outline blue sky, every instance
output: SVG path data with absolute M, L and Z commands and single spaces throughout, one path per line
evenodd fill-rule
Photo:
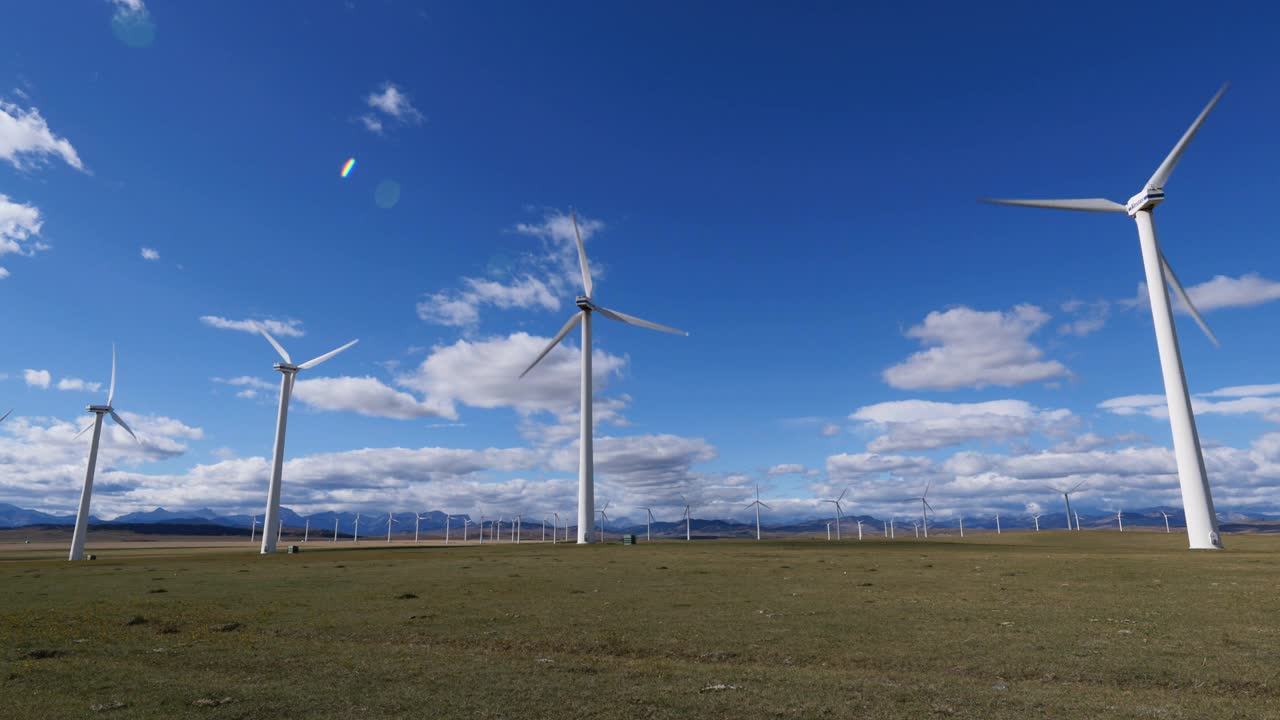
M 1156 216 L 1162 246 L 1224 345 L 1217 350 L 1181 315 L 1182 347 L 1219 510 L 1257 514 L 1278 509 L 1269 490 L 1280 477 L 1280 380 L 1274 368 L 1280 269 L 1267 207 L 1280 154 L 1273 142 L 1276 58 L 1265 8 L 1244 17 L 1209 7 L 1167 5 L 1136 29 L 1105 4 L 1063 12 L 1014 4 L 986 7 L 644 5 L 371 2 L 189 3 L 84 0 L 4 9 L 11 36 L 0 53 L 0 274 L 0 409 L 16 408 L 0 429 L 0 502 L 71 512 L 83 477 L 84 439 L 71 440 L 109 372 L 111 342 L 120 348 L 119 406 L 143 433 L 141 448 L 109 434 L 94 509 L 103 516 L 161 505 L 252 512 L 263 504 L 275 409 L 274 352 L 259 336 L 219 326 L 274 321 L 297 360 L 360 337 L 355 348 L 301 377 L 289 434 L 284 504 L 300 509 L 569 509 L 575 487 L 576 355 L 566 348 L 523 383 L 513 377 L 569 315 L 577 285 L 565 215 L 573 205 L 584 220 L 601 304 L 690 331 L 688 339 L 597 321 L 598 495 L 628 514 L 639 504 L 673 510 L 682 492 L 711 515 L 745 517 L 747 486 L 759 480 L 780 515 L 816 516 L 815 498 L 853 486 L 854 510 L 887 515 L 932 478 L 943 512 L 1019 511 L 1052 501 L 1042 486 L 1090 479 L 1086 506 L 1174 504 L 1178 499 L 1160 403 L 1126 397 L 1163 393 L 1134 228 L 1128 218 L 981 206 L 976 196 L 1129 198 L 1223 81 L 1234 83 L 1178 167 Z

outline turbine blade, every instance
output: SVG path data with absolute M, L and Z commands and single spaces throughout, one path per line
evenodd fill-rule
M 1073 493 L 1087 482 L 1087 480 L 1082 480 L 1070 489 L 1069 493 Z
M 1204 108 L 1148 181 L 1146 187 L 1150 189 L 1162 189 L 1185 150 L 1211 111 L 1216 105 L 1229 87 L 1229 83 L 1225 83 Z
M 72 438 L 75 439 L 79 437 L 92 428 L 94 424 L 93 421 L 87 425 Z
M 837 502 L 842 501 L 849 490 L 848 486 L 841 494 L 837 500 Z
M 981 202 L 993 204 L 1093 212 L 1122 213 L 1126 212 L 1125 206 L 1110 200 L 1099 198 L 1073 199 L 1000 199 L 980 198 Z
M 766 509 L 772 509 L 768 505 L 762 502 L 759 502 L 760 506 Z
M 576 220 L 576 213 L 571 207 L 571 217 L 573 225 L 580 264 L 580 269 L 583 282 L 584 294 L 588 297 L 592 296 L 593 286 L 583 242 L 580 233 L 579 227 Z
M 625 323 L 669 333 L 679 335 L 689 336 L 687 332 L 658 324 L 636 317 L 602 307 L 593 304 L 593 309 L 608 318 Z
M 929 480 L 926 485 L 926 487 L 921 497 L 922 500 L 927 497 L 928 492 L 931 487 L 931 480 Z
M 307 369 L 312 368 L 324 362 L 358 343 L 358 338 L 334 350 L 305 362 L 299 365 L 299 369 Z
M 115 411 L 111 410 L 109 413 L 114 422 L 127 431 L 139 445 L 141 442 L 137 437 L 135 433 Z
M 116 349 L 113 342 L 112 351 L 112 367 L 107 405 L 111 407 L 114 395 L 116 376 Z
M 0 422 L 2 422 L 12 413 L 12 409 L 8 410 L 3 416 L 0 416 Z
M 528 374 L 555 346 L 562 341 L 567 334 L 582 320 L 582 313 L 578 312 L 571 317 L 537 357 L 533 361 L 520 375 L 521 378 Z
M 266 330 L 261 324 L 257 324 L 257 329 L 274 348 L 287 364 L 292 364 L 292 361 L 289 355 L 284 349 Z
M 1201 329 L 1215 346 L 1220 346 L 1220 342 L 1209 328 L 1192 302 L 1189 296 L 1177 277 L 1167 259 L 1161 250 L 1160 258 L 1164 273 L 1167 280 Z

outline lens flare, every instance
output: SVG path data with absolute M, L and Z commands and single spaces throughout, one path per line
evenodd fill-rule
M 340 171 L 340 177 L 347 178 L 355 166 L 356 160 L 353 158 L 348 158 L 343 165 Z

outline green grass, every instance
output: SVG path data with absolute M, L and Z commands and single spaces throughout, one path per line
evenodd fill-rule
M 1276 717 L 1280 710 L 1280 538 L 1231 535 L 1226 553 L 1190 553 L 1176 534 L 1094 532 L 1075 534 L 1045 532 L 926 542 L 665 542 L 633 547 L 544 545 L 333 550 L 315 547 L 295 556 L 258 557 L 245 550 L 130 558 L 128 551 L 105 551 L 91 564 L 31 559 L 0 564 L 0 716 L 19 718 L 129 717 L 788 718 L 1187 718 Z M 194 701 L 226 699 L 225 705 L 197 706 Z

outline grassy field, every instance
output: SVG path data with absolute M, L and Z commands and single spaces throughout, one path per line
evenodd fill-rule
M 260 558 L 247 548 L 135 557 L 127 550 L 101 551 L 98 561 L 72 565 L 45 553 L 0 550 L 0 690 L 0 716 L 18 718 L 128 717 L 289 718 L 297 717 L 620 718 L 1280 718 L 1280 537 L 1230 536 L 1226 553 L 1189 553 L 1179 534 L 1047 531 L 944 541 L 663 542 L 632 547 L 523 544 L 475 547 L 328 548 L 317 542 L 300 554 Z

